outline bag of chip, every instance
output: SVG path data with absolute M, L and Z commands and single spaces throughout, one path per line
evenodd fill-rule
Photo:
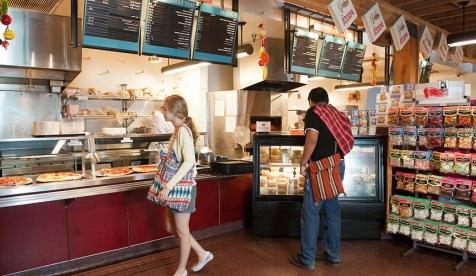
M 468 229 L 463 228 L 459 227 L 455 227 L 453 235 L 453 238 L 452 247 L 458 250 L 464 251 L 467 249 L 468 245 L 468 233 L 469 233 Z
M 443 177 L 435 175 L 430 175 L 428 179 L 428 194 L 439 195 L 440 193 L 441 184 Z
M 443 125 L 443 108 L 441 107 L 429 107 L 428 112 L 428 125 L 434 127 L 442 127 Z
M 467 176 L 470 174 L 471 160 L 471 154 L 466 154 L 457 152 L 456 154 L 455 152 L 455 157 L 454 172 L 461 175 Z
M 418 174 L 416 175 L 415 186 L 415 191 L 418 193 L 423 194 L 427 194 L 428 190 L 428 182 L 429 176 L 424 174 Z
M 399 229 L 398 233 L 402 235 L 407 236 L 409 237 L 411 234 L 411 225 L 413 218 L 409 217 L 405 218 L 400 217 L 399 225 Z
M 471 199 L 472 185 L 472 180 L 468 179 L 456 179 L 455 186 L 455 190 L 454 197 L 459 200 L 466 201 L 470 201 Z
M 442 180 L 440 190 L 440 196 L 451 198 L 454 196 L 455 188 L 455 179 L 451 177 L 444 177 Z
M 414 146 L 416 146 L 417 140 L 417 130 L 415 126 L 408 126 L 403 129 L 403 145 Z
M 415 121 L 415 106 L 410 104 L 411 105 L 406 105 L 401 108 L 400 109 L 400 124 L 404 126 L 410 126 L 414 125 Z
M 388 113 L 388 121 L 387 119 L 388 125 L 398 125 L 400 121 L 399 118 L 399 108 L 397 107 L 390 107 Z
M 442 153 L 435 151 L 433 151 L 432 154 L 432 158 L 430 164 L 430 169 L 433 170 L 439 171 L 441 167 L 441 157 Z
M 429 217 L 430 213 L 430 205 L 431 201 L 427 199 L 416 198 L 414 199 L 413 200 L 413 208 L 414 218 L 419 219 L 426 219 Z
M 415 191 L 415 183 L 416 175 L 412 173 L 405 173 L 404 176 L 404 190 L 409 192 L 414 193 Z
M 402 165 L 402 159 L 401 150 L 396 149 L 392 149 L 390 152 L 390 165 L 393 167 L 401 167 Z
M 407 168 L 414 169 L 415 167 L 415 160 L 414 151 L 410 150 L 403 150 L 401 151 L 402 167 Z
M 444 204 L 441 202 L 433 200 L 430 204 L 430 219 L 436 221 L 442 221 L 443 219 L 443 212 Z
M 456 222 L 458 226 L 466 227 L 470 227 L 471 225 L 471 208 L 467 206 L 462 205 L 458 205 L 456 208 Z
M 399 229 L 399 223 L 400 217 L 397 215 L 393 214 L 389 214 L 387 221 L 387 232 L 393 234 L 397 234 Z
M 438 237 L 438 244 L 447 246 L 451 246 L 453 242 L 453 238 L 454 226 L 447 224 L 440 224 L 439 228 Z
M 403 144 L 403 129 L 399 127 L 389 127 L 389 142 L 391 146 L 399 146 Z
M 416 151 L 414 152 L 415 164 L 415 169 L 427 171 L 430 170 L 430 165 L 432 156 L 432 152 L 430 151 Z
M 418 134 L 418 145 L 422 147 L 428 148 L 429 142 L 429 132 L 427 128 L 418 128 L 417 132 Z
M 400 203 L 401 196 L 397 195 L 393 195 L 391 198 L 390 203 L 391 209 L 391 213 L 398 215 L 399 215 L 399 201 Z
M 445 129 L 444 138 L 444 147 L 447 148 L 457 148 L 458 134 L 458 129 L 453 127 L 450 127 Z
M 453 224 L 456 223 L 456 205 L 455 205 L 451 203 L 444 203 L 443 214 L 443 220 L 444 222 Z
M 400 218 L 408 218 L 413 216 L 412 202 L 412 198 L 406 197 L 401 197 L 399 201 L 399 212 Z
M 403 190 L 405 189 L 405 185 L 404 178 L 405 173 L 400 172 L 396 172 L 395 178 L 396 180 L 396 189 L 399 190 Z
M 458 107 L 454 106 L 446 106 L 448 107 L 444 107 L 443 113 L 444 117 L 444 126 L 448 127 L 455 126 L 456 126 L 458 122 L 457 119 L 458 111 Z
M 429 111 L 427 107 L 419 106 L 415 108 L 415 124 L 418 126 L 426 126 L 428 123 L 428 113 Z
M 472 149 L 473 145 L 473 129 L 471 128 L 461 128 L 459 129 L 458 130 L 458 135 L 457 133 L 458 139 L 458 148 L 463 149 Z
M 424 236 L 424 240 L 426 243 L 434 245 L 437 244 L 438 240 L 438 235 L 439 223 L 434 222 L 430 221 L 426 221 L 425 224 Z
M 467 249 L 470 254 L 476 255 L 476 230 L 469 230 L 468 233 L 468 245 Z
M 469 127 L 467 126 L 472 126 L 472 111 L 473 107 L 471 106 L 459 106 L 458 109 L 458 125 L 460 126 Z
M 430 128 L 428 131 L 428 148 L 436 148 L 441 147 L 443 146 L 444 136 L 444 129 L 442 128 Z
M 412 240 L 421 241 L 423 240 L 425 225 L 424 221 L 414 220 L 413 219 L 411 226 L 411 238 Z
M 453 152 L 446 152 L 441 154 L 440 171 L 440 172 L 445 173 L 454 173 L 454 169 L 455 153 Z

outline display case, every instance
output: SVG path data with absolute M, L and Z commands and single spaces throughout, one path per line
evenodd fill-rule
M 303 135 L 294 135 L 278 133 L 255 134 L 253 145 L 254 163 L 253 214 L 253 222 L 252 231 L 255 235 L 264 236 L 295 237 L 299 235 L 300 214 L 305 178 L 299 174 L 299 165 L 302 157 L 305 138 Z M 343 183 L 346 194 L 339 197 L 342 213 L 342 236 L 349 239 L 366 238 L 380 238 L 381 234 L 384 216 L 384 154 L 385 136 L 355 136 L 355 146 L 350 153 L 346 155 L 344 160 L 346 168 Z

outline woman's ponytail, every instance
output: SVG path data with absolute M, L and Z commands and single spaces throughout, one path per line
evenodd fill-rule
M 192 132 L 193 140 L 194 140 L 194 144 L 196 144 L 198 139 L 200 135 L 192 118 L 188 116 L 189 117 L 186 117 L 184 121 L 185 123 L 189 128 Z

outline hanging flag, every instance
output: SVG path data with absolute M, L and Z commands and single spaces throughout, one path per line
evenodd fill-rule
M 405 19 L 406 18 L 402 15 L 401 15 L 390 29 L 394 46 L 397 51 L 400 51 L 406 44 L 410 39 L 410 35 Z
M 438 42 L 437 47 L 435 50 L 437 53 L 440 59 L 444 62 L 446 62 L 449 49 L 449 47 L 447 41 L 447 37 L 445 33 L 441 32 L 440 34 L 439 32 L 439 36 L 437 39 Z
M 463 59 L 464 55 L 463 49 L 460 45 L 459 47 L 456 47 L 455 50 L 453 57 L 453 59 L 456 65 L 459 66 L 463 63 Z
M 433 38 L 427 26 L 424 26 L 420 39 L 419 44 L 420 53 L 421 53 L 424 59 L 426 59 L 430 57 L 431 52 L 434 42 Z
M 386 30 L 386 26 L 384 18 L 378 4 L 376 3 L 362 16 L 364 25 L 368 36 L 371 43 L 375 42 L 385 31 Z
M 346 31 L 357 18 L 357 13 L 351 0 L 333 0 L 328 6 L 329 11 L 336 26 L 340 34 Z

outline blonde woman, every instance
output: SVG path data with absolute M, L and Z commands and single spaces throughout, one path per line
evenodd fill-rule
M 154 183 L 149 191 L 148 198 L 158 204 L 168 207 L 169 211 L 169 222 L 173 220 L 173 224 L 171 228 L 171 233 L 177 234 L 180 244 L 180 258 L 179 265 L 174 276 L 187 276 L 186 266 L 191 248 L 194 250 L 198 257 L 198 263 L 192 267 L 192 271 L 197 272 L 199 271 L 214 258 L 212 253 L 203 249 L 197 241 L 192 236 L 189 229 L 189 224 L 190 216 L 195 210 L 195 205 L 197 190 L 195 179 L 196 174 L 195 163 L 195 151 L 194 147 L 199 135 L 192 119 L 188 115 L 188 111 L 187 104 L 184 98 L 178 95 L 172 95 L 165 99 L 162 111 L 166 120 L 171 122 L 174 126 L 174 132 L 171 139 L 168 153 L 164 156 L 162 156 L 159 165 L 159 170 L 154 181 Z

